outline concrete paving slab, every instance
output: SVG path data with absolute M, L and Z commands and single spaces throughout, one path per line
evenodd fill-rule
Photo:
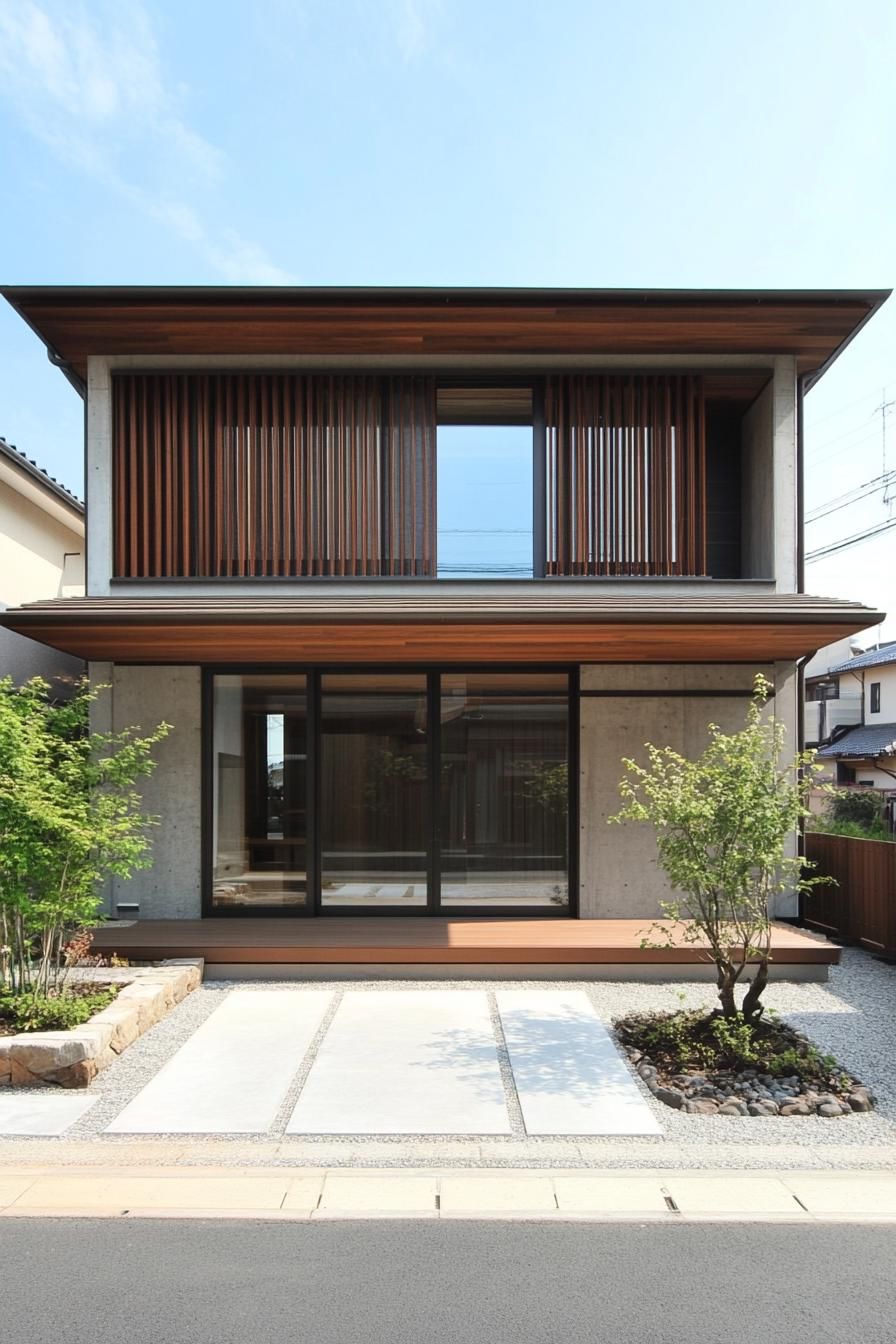
M 327 1176 L 319 1206 L 321 1212 L 420 1212 L 432 1213 L 436 1211 L 437 1181 L 435 1176 L 419 1176 L 397 1173 L 393 1175 L 364 1176 Z
M 262 1133 L 269 1129 L 332 1000 L 331 990 L 294 991 L 290 990 L 234 990 L 107 1128 L 109 1134 L 161 1133 Z
M 583 990 L 497 990 L 496 998 L 527 1133 L 533 1135 L 651 1135 L 663 1131 Z
M 24 1092 L 12 1091 L 0 1096 L 0 1136 L 60 1136 L 85 1115 L 96 1101 L 96 1096 L 84 1094 L 61 1093 L 50 1088 L 43 1092 Z
M 346 992 L 319 1050 L 287 1127 L 287 1134 L 507 1134 L 511 1132 L 486 993 L 476 990 L 425 989 L 408 991 Z
M 559 1176 L 554 1178 L 554 1188 L 560 1212 L 631 1213 L 665 1213 L 669 1211 L 662 1189 L 662 1182 L 656 1178 L 597 1176 Z
M 446 1176 L 441 1179 L 440 1192 L 441 1213 L 556 1212 L 557 1206 L 552 1181 L 548 1178 L 508 1172 L 508 1175 L 480 1176 Z
M 798 1217 L 802 1211 L 785 1185 L 776 1178 L 719 1176 L 689 1177 L 678 1176 L 670 1177 L 665 1183 L 670 1195 L 681 1212 L 687 1214 L 788 1214 Z

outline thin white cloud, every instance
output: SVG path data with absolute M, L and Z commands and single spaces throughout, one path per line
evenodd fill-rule
M 225 179 L 227 166 L 223 152 L 190 127 L 182 113 L 178 95 L 165 80 L 162 60 L 149 16 L 137 0 L 123 4 L 92 4 L 89 10 L 79 3 L 52 4 L 52 0 L 0 0 L 0 92 L 10 100 L 21 123 L 67 165 L 84 173 L 129 202 L 176 237 L 194 246 L 220 274 L 233 283 L 291 283 L 293 278 L 270 259 L 259 244 L 205 218 L 200 197 Z M 184 182 L 192 184 L 192 196 L 184 191 Z M 135 174 L 133 164 L 140 164 L 140 178 Z
M 432 45 L 434 26 L 442 11 L 442 0 L 393 0 L 395 38 L 401 54 L 406 63 L 411 63 L 421 58 Z

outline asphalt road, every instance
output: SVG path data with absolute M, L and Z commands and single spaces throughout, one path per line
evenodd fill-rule
M 18 1344 L 276 1344 L 430 1344 L 603 1344 L 717 1344 L 728 1339 L 788 1344 L 892 1341 L 896 1335 L 896 1227 L 864 1225 L 656 1224 L 383 1221 L 298 1223 L 171 1220 L 162 1221 L 4 1219 L 0 1221 L 0 1338 Z

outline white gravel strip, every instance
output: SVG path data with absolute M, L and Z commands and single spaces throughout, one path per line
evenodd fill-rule
M 360 1141 L 355 1136 L 282 1137 L 282 1118 L 269 1134 L 255 1137 L 220 1135 L 189 1143 L 190 1162 L 238 1161 L 242 1164 L 326 1166 L 519 1166 L 653 1168 L 661 1167 L 774 1169 L 790 1166 L 818 1169 L 852 1165 L 896 1166 L 896 970 L 867 953 L 849 948 L 827 984 L 772 982 L 765 995 L 766 1003 L 873 1090 L 878 1105 L 873 1112 L 834 1119 L 815 1117 L 709 1117 L 684 1115 L 660 1104 L 636 1081 L 663 1130 L 657 1138 L 629 1137 L 560 1139 L 524 1137 L 517 1131 L 506 1137 L 444 1135 L 417 1142 L 400 1135 Z M 98 1099 L 88 1114 L 50 1147 L 67 1161 L 63 1148 L 71 1140 L 72 1160 L 84 1161 L 86 1139 L 109 1159 L 116 1149 L 144 1141 L 146 1136 L 103 1136 L 102 1131 L 206 1019 L 225 994 L 282 988 L 300 994 L 328 989 L 375 993 L 387 986 L 393 992 L 433 987 L 431 981 L 206 982 L 97 1078 L 88 1093 Z M 630 1012 L 714 1005 L 712 985 L 686 983 L 563 981 L 557 989 L 584 988 L 605 1024 Z M 439 989 L 548 989 L 544 981 L 440 981 Z M 32 1144 L 47 1152 L 48 1140 L 19 1140 L 20 1151 Z

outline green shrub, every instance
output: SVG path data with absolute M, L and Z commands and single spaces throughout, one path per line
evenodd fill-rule
M 823 816 L 814 820 L 810 827 L 813 831 L 857 839 L 896 842 L 896 836 L 889 830 L 881 816 L 871 824 L 865 825 L 855 821 L 837 820 L 828 816 Z
M 858 790 L 852 789 L 837 790 L 832 796 L 828 805 L 827 814 L 831 820 L 842 823 L 854 823 L 864 828 L 870 828 L 883 820 L 883 800 L 874 789 L 867 788 Z
M 0 996 L 0 1021 L 16 1032 L 36 1032 L 68 1029 L 82 1024 L 113 1001 L 118 991 L 113 987 L 82 994 L 67 993 L 55 996 L 26 994 Z

